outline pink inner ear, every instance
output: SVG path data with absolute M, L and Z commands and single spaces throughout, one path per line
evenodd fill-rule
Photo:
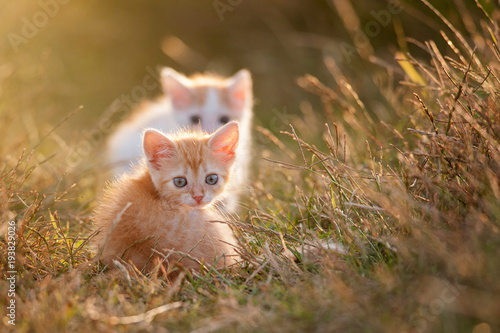
M 244 108 L 247 94 L 247 89 L 245 83 L 240 80 L 232 87 L 229 89 L 230 99 L 232 103 L 232 108 L 240 110 Z
M 234 98 L 242 103 L 246 102 L 245 101 L 246 94 L 246 90 L 243 86 L 242 88 L 235 91 L 233 95 Z
M 190 89 L 185 85 L 181 82 L 172 76 L 167 76 L 169 77 L 164 78 L 164 83 L 166 92 L 170 97 L 175 108 L 182 109 L 186 108 L 190 106 L 192 101 L 192 93 Z
M 217 154 L 219 154 L 221 159 L 227 162 L 231 161 L 235 156 L 235 147 L 233 146 L 223 146 L 225 147 L 221 147 L 218 149 L 214 149 L 214 153 Z
M 150 164 L 154 169 L 159 170 L 161 166 L 161 162 L 168 159 L 174 157 L 175 153 L 175 144 L 169 139 L 159 132 L 155 131 L 146 131 L 144 138 L 144 148 L 146 156 Z
M 229 99 L 231 102 L 231 106 L 233 109 L 242 110 L 245 106 L 245 104 L 250 97 L 251 99 L 251 79 L 247 71 L 240 71 L 231 79 L 231 83 L 228 87 Z
M 239 137 L 238 126 L 234 123 L 230 123 L 218 131 L 214 135 L 210 141 L 210 145 L 214 154 L 221 160 L 224 162 L 231 162 L 235 157 L 235 151 L 237 147 Z

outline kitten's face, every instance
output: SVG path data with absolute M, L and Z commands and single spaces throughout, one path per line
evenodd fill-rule
M 194 79 L 189 79 L 169 68 L 165 68 L 162 72 L 162 82 L 165 92 L 170 99 L 177 122 L 184 126 L 200 126 L 204 131 L 212 132 L 231 121 L 241 121 L 245 114 L 251 109 L 252 99 L 252 82 L 249 72 L 245 70 L 241 70 L 232 77 L 227 79 L 222 79 L 202 76 Z
M 170 139 L 158 131 L 152 130 L 146 131 L 144 137 L 144 148 L 150 173 L 156 188 L 162 197 L 169 201 L 179 205 L 201 208 L 210 204 L 222 193 L 230 175 L 230 170 L 234 161 L 238 138 L 238 125 L 234 123 L 229 123 L 218 131 L 210 136 L 202 134 L 189 134 L 178 138 Z
M 212 203 L 217 196 L 222 192 L 228 177 L 228 170 L 223 166 L 207 162 L 209 161 L 203 161 L 197 166 L 190 165 L 187 161 L 180 161 L 180 163 L 172 168 L 164 168 L 157 179 L 160 180 L 160 191 L 165 196 L 175 196 L 179 204 L 186 206 L 198 206 L 202 207 Z

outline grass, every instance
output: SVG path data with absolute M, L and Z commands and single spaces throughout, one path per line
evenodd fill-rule
M 125 268 L 113 273 L 105 272 L 93 259 L 95 254 L 88 244 L 93 232 L 90 216 L 105 179 L 97 163 L 90 158 L 70 169 L 63 161 L 75 143 L 59 135 L 58 125 L 36 124 L 26 110 L 26 135 L 15 134 L 10 124 L 16 122 L 6 110 L 18 105 L 2 103 L 2 128 L 7 135 L 2 147 L 0 171 L 1 220 L 0 257 L 3 275 L 7 276 L 7 221 L 16 220 L 16 332 L 115 331 L 151 332 L 182 331 L 206 332 L 249 331 L 281 332 L 326 331 L 355 332 L 494 332 L 500 330 L 500 142 L 500 50 L 498 44 L 498 9 L 481 1 L 467 10 L 456 1 L 456 11 L 462 14 L 452 22 L 426 1 L 417 14 L 426 10 L 430 20 L 442 29 L 431 39 L 421 40 L 405 36 L 403 23 L 394 22 L 399 50 L 393 52 L 393 58 L 379 57 L 367 47 L 348 66 L 333 55 L 324 52 L 324 73 L 313 73 L 300 77 L 296 83 L 311 95 L 300 106 L 300 112 L 266 121 L 258 116 L 255 134 L 255 176 L 243 211 L 234 223 L 246 261 L 233 269 L 223 271 L 207 270 L 201 273 L 182 273 L 172 281 Z M 0 283 L 0 308 L 8 307 L 8 283 Z M 328 250 L 324 245 L 333 239 L 345 252 Z M 14 331 L 8 324 L 2 315 L 4 328 Z M 53 124 L 66 124 L 65 118 Z

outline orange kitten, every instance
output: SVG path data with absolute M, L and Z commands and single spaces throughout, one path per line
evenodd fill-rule
M 223 197 L 225 184 L 230 180 L 239 138 L 239 128 L 237 123 L 231 122 L 221 128 L 213 134 L 186 131 L 167 136 L 156 130 L 148 130 L 144 133 L 143 146 L 146 157 L 146 163 L 130 176 L 125 176 L 108 189 L 94 215 L 94 220 L 100 231 L 95 240 L 102 253 L 100 259 L 105 264 L 111 264 L 114 259 L 120 258 L 135 265 L 139 269 L 151 270 L 162 257 L 151 250 L 154 249 L 166 255 L 165 266 L 178 262 L 187 268 L 199 269 L 200 265 L 194 260 L 180 253 L 184 253 L 197 260 L 212 265 L 217 261 L 218 268 L 234 264 L 239 257 L 233 248 L 236 242 L 231 228 L 227 224 L 208 221 L 223 220 L 214 207 L 214 203 Z
M 181 128 L 201 126 L 202 131 L 213 132 L 230 121 L 237 121 L 239 125 L 239 141 L 233 176 L 228 186 L 233 194 L 225 200 L 224 210 L 229 213 L 236 213 L 240 205 L 239 196 L 247 188 L 251 161 L 251 125 L 253 113 L 252 109 L 253 105 L 252 80 L 249 70 L 241 70 L 231 77 L 222 77 L 212 74 L 200 74 L 189 77 L 183 75 L 170 68 L 163 68 L 160 75 L 164 95 L 155 101 L 143 102 L 138 109 L 111 134 L 107 141 L 107 159 L 113 167 L 114 174 L 118 176 L 130 171 L 142 157 L 141 140 L 145 128 L 154 128 L 167 134 L 174 133 Z

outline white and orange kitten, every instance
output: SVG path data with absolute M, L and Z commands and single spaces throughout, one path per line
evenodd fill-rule
M 146 161 L 135 173 L 122 177 L 107 190 L 94 215 L 94 221 L 100 231 L 95 239 L 101 254 L 100 260 L 105 264 L 113 265 L 113 260 L 121 259 L 134 264 L 137 268 L 149 271 L 162 260 L 168 271 L 172 264 L 179 262 L 187 268 L 200 269 L 198 261 L 219 267 L 230 266 L 238 261 L 239 257 L 234 249 L 236 243 L 232 230 L 226 223 L 210 222 L 223 220 L 214 207 L 214 203 L 225 195 L 225 188 L 232 176 L 232 170 L 238 153 L 239 127 L 236 122 L 230 122 L 211 135 L 201 132 L 182 131 L 174 135 L 167 135 L 152 129 L 145 131 L 143 138 L 143 145 Z M 157 254 L 152 249 L 163 253 L 167 258 Z

